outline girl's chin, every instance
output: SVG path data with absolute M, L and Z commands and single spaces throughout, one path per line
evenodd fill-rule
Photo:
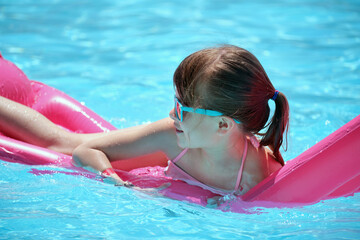
M 179 147 L 185 149 L 183 148 L 187 148 L 186 144 L 184 143 L 183 139 L 179 139 L 179 138 L 178 136 L 177 143 Z

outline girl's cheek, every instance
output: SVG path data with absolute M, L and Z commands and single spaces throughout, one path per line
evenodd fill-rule
M 183 114 L 183 121 L 185 121 L 189 115 L 187 114 L 189 113 L 184 111 Z

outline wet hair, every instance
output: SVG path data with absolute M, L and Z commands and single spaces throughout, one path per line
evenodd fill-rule
M 287 135 L 289 118 L 289 106 L 285 95 L 280 92 L 275 100 L 275 111 L 272 118 L 268 123 L 270 112 L 270 108 L 268 102 L 274 95 L 276 90 L 270 81 L 264 69 L 256 57 L 248 51 L 239 47 L 231 45 L 223 45 L 225 46 L 205 49 L 198 51 L 185 58 L 178 67 L 174 74 L 174 85 L 177 91 L 180 101 L 186 106 L 201 108 L 218 111 L 229 117 L 239 120 L 242 124 L 243 130 L 261 137 L 260 145 L 270 147 L 276 160 L 284 166 L 284 161 L 280 153 L 279 149 L 283 142 L 283 134 Z

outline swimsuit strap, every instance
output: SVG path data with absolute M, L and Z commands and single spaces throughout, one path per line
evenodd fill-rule
M 175 163 L 180 159 L 182 158 L 184 154 L 188 151 L 188 148 L 186 148 L 182 151 L 181 151 L 179 155 L 172 160 L 173 163 Z
M 246 137 L 245 139 L 245 143 L 242 159 L 241 166 L 239 170 L 236 183 L 234 191 L 237 191 L 240 185 L 241 180 L 242 176 L 243 169 L 244 167 L 244 163 L 246 159 L 248 147 L 248 143 Z

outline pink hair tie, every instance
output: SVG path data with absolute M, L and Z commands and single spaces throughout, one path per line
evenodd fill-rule
M 279 93 L 278 89 L 277 91 L 276 89 L 275 92 L 272 98 L 271 99 L 275 101 Z

